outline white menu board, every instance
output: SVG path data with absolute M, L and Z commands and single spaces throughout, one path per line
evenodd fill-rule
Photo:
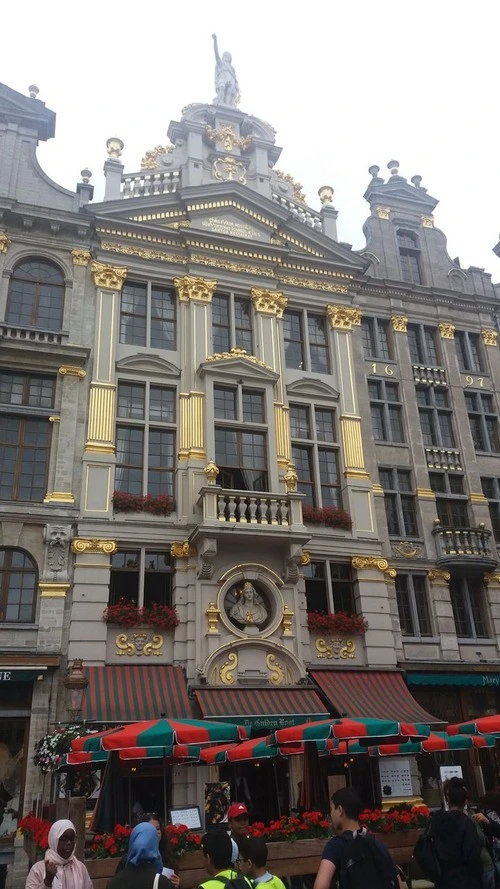
M 409 760 L 398 758 L 385 758 L 379 761 L 379 771 L 382 793 L 382 797 L 387 800 L 393 797 L 409 797 L 413 796 L 412 784 Z

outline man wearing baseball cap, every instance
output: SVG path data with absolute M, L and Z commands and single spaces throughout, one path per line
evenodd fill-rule
M 234 865 L 239 855 L 239 842 L 247 837 L 247 832 L 249 821 L 249 814 L 246 805 L 242 803 L 232 803 L 229 808 L 227 813 L 228 823 L 232 845 L 232 853 L 231 860 Z

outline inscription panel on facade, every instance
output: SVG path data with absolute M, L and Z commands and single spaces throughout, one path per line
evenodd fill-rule
M 218 216 L 214 215 L 201 219 L 197 219 L 192 222 L 193 227 L 200 227 L 212 233 L 224 235 L 239 238 L 263 241 L 269 239 L 262 230 L 242 220 L 229 216 Z
M 487 376 L 475 374 L 474 375 L 461 373 L 461 378 L 464 388 L 474 388 L 487 390 L 491 390 L 491 379 Z

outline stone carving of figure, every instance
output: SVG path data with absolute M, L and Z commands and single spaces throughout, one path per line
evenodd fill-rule
M 239 103 L 240 95 L 236 73 L 232 63 L 232 57 L 230 53 L 224 52 L 221 59 L 218 48 L 217 36 L 213 33 L 214 49 L 216 62 L 215 73 L 215 79 L 216 97 L 214 100 L 214 104 L 226 105 L 235 107 Z
M 45 533 L 47 548 L 46 555 L 48 568 L 55 573 L 63 570 L 66 566 L 69 543 L 68 529 L 62 526 L 52 525 L 48 525 Z
M 257 592 L 251 582 L 248 581 L 244 584 L 242 592 L 237 602 L 231 608 L 229 612 L 229 618 L 240 624 L 258 626 L 262 625 L 267 619 L 268 615 L 267 610 L 261 596 Z

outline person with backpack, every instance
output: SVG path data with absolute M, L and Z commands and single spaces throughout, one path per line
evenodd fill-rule
M 239 857 L 236 862 L 238 866 L 240 873 L 244 876 L 251 879 L 254 889 L 257 885 L 262 884 L 262 889 L 286 889 L 283 881 L 277 876 L 271 874 L 267 869 L 268 850 L 265 842 L 262 838 L 256 837 L 250 837 L 240 841 L 239 852 Z
M 252 889 L 252 883 L 245 877 L 233 870 L 231 861 L 232 851 L 231 839 L 227 833 L 213 830 L 205 834 L 202 841 L 202 849 L 205 862 L 205 866 L 210 878 L 199 885 L 198 889 Z
M 433 814 L 425 834 L 417 842 L 415 849 L 415 857 L 424 875 L 434 882 L 436 889 L 482 889 L 483 868 L 482 863 L 482 854 L 485 847 L 485 840 L 479 834 L 473 821 L 464 811 L 467 803 L 467 789 L 462 779 L 455 777 L 445 782 L 443 789 L 448 805 L 448 810 L 441 810 Z
M 360 828 L 359 817 L 363 807 L 359 796 L 352 788 L 344 787 L 334 792 L 331 798 L 331 819 L 336 835 L 329 840 L 325 846 L 313 889 L 329 889 L 334 886 L 344 889 L 398 889 L 399 883 L 396 868 L 386 847 L 364 828 Z

